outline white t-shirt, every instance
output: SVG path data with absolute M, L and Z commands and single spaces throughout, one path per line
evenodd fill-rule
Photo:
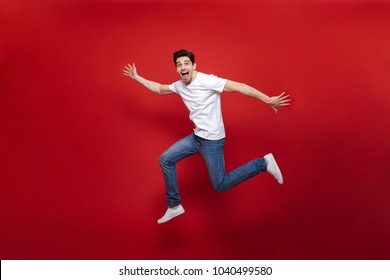
M 198 72 L 196 77 L 188 86 L 181 80 L 180 80 L 169 85 L 170 90 L 180 95 L 185 104 L 190 112 L 189 118 L 192 120 L 195 125 L 194 133 L 199 137 L 210 140 L 217 140 L 225 138 L 225 131 L 222 117 L 220 93 L 223 91 L 227 80 L 215 76 Z

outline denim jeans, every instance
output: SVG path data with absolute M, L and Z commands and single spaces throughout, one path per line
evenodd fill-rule
M 160 164 L 164 177 L 166 187 L 167 207 L 173 207 L 180 204 L 180 196 L 178 188 L 178 183 L 176 169 L 176 163 L 181 160 L 193 154 L 200 153 L 205 161 L 207 166 L 212 185 L 217 192 L 224 192 L 244 181 L 266 170 L 266 161 L 262 158 L 258 158 L 247 163 L 225 175 L 225 168 L 223 150 L 225 139 L 217 140 L 208 140 L 198 137 L 193 133 L 188 136 L 180 140 L 174 144 L 159 157 Z

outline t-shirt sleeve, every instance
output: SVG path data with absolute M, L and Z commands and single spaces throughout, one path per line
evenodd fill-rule
M 173 92 L 177 94 L 178 92 L 176 85 L 177 82 L 175 82 L 169 85 L 169 89 Z
M 211 74 L 209 75 L 208 76 L 207 74 L 206 83 L 211 90 L 221 93 L 226 85 L 227 79 L 221 78 Z

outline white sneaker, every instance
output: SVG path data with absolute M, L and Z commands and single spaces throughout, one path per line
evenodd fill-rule
M 184 213 L 185 212 L 184 208 L 180 205 L 176 209 L 168 208 L 166 212 L 162 218 L 157 221 L 158 224 L 161 224 L 166 222 Z
M 268 163 L 267 168 L 267 172 L 269 173 L 277 180 L 279 184 L 283 184 L 283 177 L 281 172 L 272 154 L 272 153 L 265 155 L 264 158 L 267 159 Z

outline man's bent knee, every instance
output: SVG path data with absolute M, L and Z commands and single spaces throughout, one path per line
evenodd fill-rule
M 215 191 L 218 192 L 225 192 L 227 190 L 224 185 L 223 183 L 218 183 L 212 182 L 212 185 Z
M 165 153 L 164 153 L 160 155 L 159 158 L 159 162 L 160 166 L 164 166 L 169 165 L 169 161 L 168 158 Z

